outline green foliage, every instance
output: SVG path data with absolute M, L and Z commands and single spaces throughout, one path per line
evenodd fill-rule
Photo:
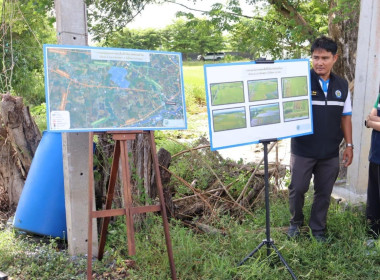
M 107 46 L 137 49 L 141 49 L 158 50 L 163 49 L 167 51 L 171 51 L 180 52 L 184 54 L 193 53 L 204 53 L 210 51 L 221 51 L 224 47 L 224 39 L 222 35 L 222 31 L 217 28 L 211 21 L 204 19 L 193 18 L 188 20 L 180 19 L 176 20 L 174 23 L 161 30 L 151 29 L 142 29 L 132 30 L 125 28 L 123 30 L 111 33 L 105 37 L 105 38 L 101 43 L 102 46 Z
M 302 26 L 294 20 L 284 20 L 284 16 L 277 10 L 275 5 L 268 6 L 263 5 L 261 9 L 257 8 L 254 12 L 255 14 L 252 19 L 247 19 L 243 18 L 236 24 L 232 27 L 230 41 L 232 48 L 238 51 L 250 53 L 253 58 L 265 57 L 269 56 L 273 59 L 288 58 L 298 58 L 309 55 L 308 45 L 313 37 L 317 37 L 318 35 L 327 33 L 328 17 L 328 7 L 327 3 L 318 1 L 305 1 L 298 4 L 296 8 L 300 15 L 304 17 L 305 21 L 312 30 L 313 34 L 305 33 L 305 26 Z
M 114 47 L 134 49 L 157 50 L 162 46 L 162 32 L 159 30 L 152 29 L 134 30 L 130 30 L 126 28 L 121 31 L 113 33 L 106 37 L 106 38 L 101 44 L 102 46 L 107 47 Z
M 31 107 L 30 111 L 32 116 L 38 127 L 40 131 L 41 132 L 47 129 L 46 107 L 46 103 L 41 103 L 43 104 Z
M 87 0 L 85 1 L 88 6 L 87 15 L 88 13 L 88 27 L 91 33 L 94 37 L 93 39 L 99 42 L 106 36 L 110 34 L 115 31 L 118 31 L 124 28 L 139 12 L 143 10 L 146 5 L 156 2 L 155 0 L 133 0 L 129 1 L 121 0 Z
M 45 7 L 41 7 L 41 3 L 35 3 L 35 1 L 4 1 L 1 7 L 3 18 L 3 24 L 1 40 L 2 46 L 0 50 L 2 58 L 2 74 L 0 77 L 0 90 L 3 92 L 9 92 L 23 97 L 25 103 L 33 105 L 41 104 L 45 100 L 43 79 L 44 75 L 43 63 L 42 44 L 55 42 L 55 32 L 53 26 L 53 20 L 46 12 Z
M 224 41 L 221 30 L 209 20 L 203 19 L 194 18 L 186 20 L 179 19 L 167 27 L 163 31 L 164 37 L 163 48 L 167 50 L 181 52 L 186 54 L 189 53 L 203 53 L 213 51 L 219 51 L 224 49 Z

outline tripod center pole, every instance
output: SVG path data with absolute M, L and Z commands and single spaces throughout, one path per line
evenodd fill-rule
M 269 184 L 268 163 L 268 144 L 271 142 L 277 141 L 277 139 L 268 139 L 264 140 L 260 140 L 260 143 L 262 143 L 264 147 L 264 171 L 265 193 L 265 197 L 266 217 L 266 236 L 267 252 L 267 256 L 271 255 L 270 254 L 271 241 L 270 234 L 270 216 L 269 195 Z

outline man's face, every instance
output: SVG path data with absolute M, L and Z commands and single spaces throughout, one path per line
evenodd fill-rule
M 327 51 L 324 49 L 315 49 L 313 53 L 312 54 L 312 62 L 314 71 L 322 78 L 325 80 L 329 78 L 331 70 L 338 57 L 337 55 L 333 55 L 332 53 Z

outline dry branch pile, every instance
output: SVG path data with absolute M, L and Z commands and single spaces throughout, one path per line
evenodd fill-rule
M 206 220 L 227 212 L 232 215 L 237 216 L 244 214 L 251 214 L 256 204 L 262 196 L 264 185 L 264 172 L 262 164 L 263 160 L 259 162 L 250 164 L 240 164 L 233 161 L 223 159 L 218 152 L 211 151 L 207 139 L 201 138 L 194 147 L 183 151 L 172 156 L 172 169 L 162 168 L 172 175 L 171 182 L 166 185 L 170 190 L 173 195 L 173 209 L 169 209 L 174 217 L 183 220 L 192 221 L 196 216 Z M 283 178 L 285 175 L 285 166 L 277 164 L 269 166 L 269 178 Z M 272 191 L 276 191 L 278 186 L 271 184 Z M 269 150 L 273 148 L 275 144 L 273 143 Z
M 211 221 L 223 214 L 228 213 L 238 218 L 247 214 L 252 215 L 254 208 L 263 199 L 264 180 L 263 159 L 255 163 L 245 164 L 223 159 L 218 152 L 212 151 L 208 142 L 205 138 L 201 138 L 191 146 L 182 144 L 173 139 L 164 141 L 172 141 L 177 148 L 183 145 L 181 151 L 172 155 L 166 150 L 161 148 L 158 153 L 161 177 L 164 188 L 165 201 L 168 211 L 168 216 L 181 220 L 186 224 L 195 226 L 202 231 L 210 231 L 209 226 Z M 130 164 L 132 173 L 139 173 L 132 177 L 134 200 L 134 204 L 154 204 L 157 199 L 155 189 L 153 168 L 148 168 L 148 173 L 141 172 L 136 158 L 147 154 L 145 146 L 132 141 L 129 147 L 130 153 Z M 97 153 L 99 168 L 98 173 L 102 173 L 99 186 L 102 190 L 98 194 L 105 194 L 107 185 L 105 183 L 110 162 L 108 157 L 112 156 L 112 141 L 105 139 L 99 139 Z M 275 193 L 284 178 L 286 171 L 285 165 L 275 164 L 270 164 L 269 173 L 271 184 L 271 191 Z M 116 187 L 119 191 L 115 194 L 114 207 L 123 207 L 120 178 Z M 144 218 L 135 217 L 135 225 Z M 275 146 L 274 142 L 268 149 L 269 152 Z M 103 195 L 98 201 L 105 201 Z M 145 180 L 149 179 L 148 188 Z M 142 161 L 147 161 L 151 163 L 147 158 Z

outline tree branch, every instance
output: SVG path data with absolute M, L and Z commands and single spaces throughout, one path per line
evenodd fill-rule
M 274 7 L 277 11 L 288 19 L 291 20 L 295 20 L 297 24 L 303 27 L 302 29 L 302 33 L 305 34 L 310 42 L 311 43 L 314 36 L 314 31 L 310 25 L 306 21 L 300 13 L 296 10 L 294 6 L 290 4 L 287 0 L 268 0 L 269 3 L 274 6 Z
M 201 10 L 192 8 L 185 5 L 181 3 L 178 3 L 174 1 L 172 1 L 168 0 L 170 1 L 166 1 L 164 2 L 175 4 L 183 7 L 187 9 L 192 11 L 199 12 L 206 14 L 210 13 L 210 11 Z M 254 17 L 246 15 L 236 13 L 225 11 L 223 12 L 225 13 L 234 16 L 246 18 L 250 19 L 254 19 L 263 20 L 263 18 L 261 17 Z

